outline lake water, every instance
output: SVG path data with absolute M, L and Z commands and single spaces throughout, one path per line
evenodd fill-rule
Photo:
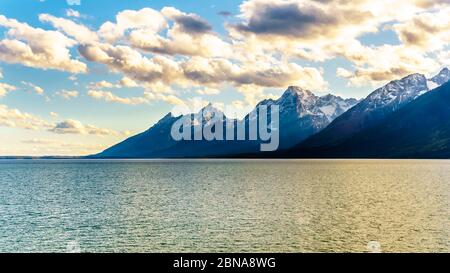
M 1 160 L 0 165 L 0 252 L 62 252 L 71 251 L 94 252 L 364 252 L 372 248 L 386 252 L 450 252 L 450 161 L 317 160 L 241 161 L 226 160 L 170 161 L 99 161 L 65 160 Z

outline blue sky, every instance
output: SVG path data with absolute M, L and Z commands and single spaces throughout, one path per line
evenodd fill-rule
M 311 0 L 185 1 L 163 1 L 139 0 L 131 1 L 81 0 L 78 6 L 63 0 L 1 0 L 0 7 L 0 140 L 5 144 L 0 147 L 0 155 L 76 155 L 96 152 L 129 136 L 147 129 L 175 106 L 209 102 L 248 108 L 264 98 L 279 96 L 289 85 L 298 85 L 319 95 L 331 93 L 345 97 L 361 98 L 386 82 L 417 72 L 432 75 L 448 64 L 450 24 L 448 17 L 449 6 L 448 1 L 407 0 L 383 1 L 354 0 L 351 5 L 336 1 L 320 2 Z

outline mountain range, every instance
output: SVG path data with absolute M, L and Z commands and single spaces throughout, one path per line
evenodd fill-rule
M 178 157 L 212 157 L 243 153 L 255 153 L 259 151 L 260 141 L 247 140 L 243 141 L 175 141 L 170 135 L 173 123 L 186 116 L 175 116 L 169 113 L 153 126 L 144 132 L 129 138 L 122 142 L 109 148 L 101 153 L 91 157 L 112 158 L 147 158 Z M 255 110 L 258 118 L 259 108 L 264 105 L 269 107 L 275 105 L 279 105 L 280 125 L 280 147 L 285 149 L 291 147 L 324 128 L 334 119 L 359 102 L 355 99 L 345 99 L 330 94 L 320 97 L 307 90 L 292 86 L 288 88 L 278 100 L 265 100 L 257 104 Z M 197 115 L 205 112 L 220 113 L 224 115 L 220 110 L 210 104 L 199 111 Z M 228 120 L 235 124 L 236 129 L 239 123 L 245 123 L 248 129 L 249 114 L 241 120 Z M 203 127 L 208 125 L 203 123 Z
M 374 125 L 385 118 L 389 114 L 399 109 L 403 106 L 414 100 L 421 95 L 429 91 L 431 81 L 427 80 L 425 76 L 420 74 L 412 74 L 400 80 L 393 81 L 369 94 L 369 95 L 354 107 L 337 118 L 328 126 L 319 133 L 312 136 L 302 143 L 302 147 L 316 147 L 336 144 L 357 132 Z M 433 82 L 436 86 L 439 84 Z
M 450 81 L 443 85 L 423 95 L 412 102 L 386 116 L 387 117 L 375 125 L 362 130 L 341 141 L 340 143 L 330 144 L 312 148 L 307 145 L 309 143 L 303 143 L 292 149 L 284 152 L 283 157 L 303 157 L 326 158 L 450 158 Z
M 407 157 L 408 153 L 365 153 L 352 146 L 353 141 L 365 139 L 370 135 L 375 137 L 381 132 L 373 130 L 379 126 L 386 126 L 387 121 L 396 123 L 394 119 L 400 118 L 398 113 L 408 116 L 404 109 L 411 111 L 411 107 L 426 108 L 436 102 L 431 98 L 429 103 L 421 102 L 423 98 L 432 97 L 435 92 L 428 92 L 434 89 L 440 93 L 448 86 L 444 84 L 450 80 L 450 72 L 446 67 L 437 76 L 427 79 L 423 74 L 413 74 L 399 80 L 393 81 L 371 93 L 364 100 L 346 99 L 332 95 L 318 96 L 307 90 L 293 86 L 289 87 L 278 100 L 265 100 L 257 104 L 255 108 L 256 114 L 261 106 L 279 106 L 280 122 L 279 126 L 280 138 L 280 151 L 268 153 L 259 153 L 259 147 L 260 141 L 174 141 L 170 134 L 172 126 L 175 122 L 186 116 L 174 116 L 171 112 L 146 131 L 130 138 L 96 155 L 90 156 L 96 158 L 162 158 L 205 157 L 238 157 L 251 155 L 251 157 L 381 157 Z M 222 113 L 210 104 L 204 108 L 200 112 Z M 249 123 L 249 114 L 242 120 L 228 120 L 236 125 L 240 123 Z M 194 131 L 211 125 L 207 122 L 194 127 Z M 380 147 L 370 142 L 366 142 L 365 146 L 376 147 L 380 151 Z M 419 122 L 427 119 L 418 117 Z M 443 107 L 440 103 L 435 107 Z M 442 128 L 435 124 L 435 128 Z M 437 118 L 435 122 L 441 120 Z

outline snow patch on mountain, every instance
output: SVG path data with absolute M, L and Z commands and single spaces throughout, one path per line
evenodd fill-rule
M 425 76 L 421 74 L 412 74 L 400 80 L 393 81 L 382 87 L 376 90 L 367 97 L 364 101 L 365 106 L 368 112 L 369 111 L 386 107 L 390 107 L 395 109 L 404 104 L 408 102 L 413 100 L 425 92 L 429 90 L 427 83 L 428 82 Z
M 433 88 L 430 89 L 432 89 L 436 88 L 440 86 L 449 81 L 450 81 L 450 70 L 447 68 L 443 68 L 437 75 L 430 79 L 430 81 L 435 83 L 438 85 Z
M 284 112 L 291 115 L 296 113 L 298 118 L 301 118 L 309 116 L 315 116 L 324 117 L 330 122 L 353 106 L 357 103 L 357 99 L 346 99 L 330 94 L 320 97 L 310 91 L 294 86 L 290 86 L 280 98 L 272 103 L 280 106 L 280 112 L 282 116 Z
M 331 117 L 336 111 L 336 107 L 333 105 L 327 105 L 319 108 L 321 112 L 325 114 L 327 117 Z
M 436 82 L 429 80 L 427 82 L 427 86 L 429 90 L 432 90 L 438 87 L 439 87 L 439 83 L 438 85 Z

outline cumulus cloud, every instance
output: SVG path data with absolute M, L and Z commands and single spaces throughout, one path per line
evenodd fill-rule
M 231 55 L 232 51 L 230 45 L 214 34 L 210 33 L 197 33 L 193 35 L 178 28 L 176 26 L 168 31 L 168 39 L 157 34 L 151 33 L 141 30 L 132 31 L 129 37 L 130 44 L 135 47 L 148 52 L 170 55 L 202 56 L 209 56 L 214 57 Z
M 31 114 L 24 112 L 19 111 L 21 110 L 16 109 L 12 109 L 5 105 L 0 105 L 0 126 L 15 128 L 19 128 L 32 130 L 36 130 L 44 128 L 48 128 L 52 125 L 41 118 Z
M 263 87 L 284 87 L 293 84 L 300 84 L 306 88 L 312 87 L 316 90 L 321 90 L 327 86 L 322 76 L 321 72 L 314 68 L 306 68 L 294 63 L 286 63 L 282 62 L 272 63 L 267 63 L 261 62 L 256 65 L 238 65 L 226 59 L 208 59 L 196 57 L 191 59 L 182 65 L 184 71 L 184 75 L 189 79 L 200 84 L 219 84 L 224 82 L 233 84 L 237 86 L 244 85 L 248 85 L 252 84 Z
M 148 91 L 144 93 L 144 97 L 149 100 L 151 101 L 158 100 L 163 101 L 170 104 L 175 105 L 181 105 L 185 102 L 176 96 L 171 94 L 168 95 L 159 93 L 153 93 Z
M 88 86 L 89 89 L 104 89 L 121 88 L 125 87 L 129 88 L 134 87 L 139 87 L 138 83 L 132 79 L 128 77 L 123 77 L 121 80 L 116 83 L 112 83 L 104 80 L 97 82 L 91 82 Z
M 78 11 L 71 9 L 67 9 L 66 12 L 66 16 L 70 17 L 74 17 L 77 18 L 81 17 L 81 15 Z
M 57 92 L 56 91 L 56 96 L 57 95 L 67 100 L 69 100 L 73 98 L 75 98 L 79 96 L 79 92 L 75 90 L 62 90 Z
M 131 133 L 128 131 L 121 132 L 110 129 L 102 128 L 87 124 L 84 124 L 77 120 L 69 119 L 56 124 L 48 122 L 41 118 L 32 114 L 20 111 L 21 110 L 10 108 L 5 105 L 0 105 L 0 127 L 4 127 L 17 128 L 31 130 L 46 130 L 58 134 L 76 134 L 100 136 L 127 136 Z M 51 112 L 51 117 L 58 117 L 56 113 Z
M 199 89 L 195 91 L 197 94 L 204 95 L 216 95 L 220 94 L 220 90 L 215 88 L 201 88 L 203 89 Z
M 450 8 L 444 8 L 436 12 L 428 12 L 419 14 L 410 20 L 400 23 L 394 25 L 393 28 L 397 33 L 401 41 L 407 46 L 411 46 L 421 50 L 427 51 L 438 50 L 442 48 L 447 44 L 450 43 L 450 19 L 448 15 L 450 14 Z
M 87 72 L 87 65 L 77 60 L 72 59 L 69 49 L 77 44 L 75 41 L 56 31 L 49 31 L 38 28 L 34 28 L 25 23 L 21 23 L 13 19 L 9 19 L 0 14 L 0 26 L 8 28 L 6 39 L 0 40 L 0 60 L 10 63 L 18 63 L 26 66 L 44 69 L 53 69 L 75 73 L 82 73 Z
M 331 25 L 337 25 L 339 23 L 339 17 L 331 13 L 327 13 L 322 9 L 313 5 L 308 6 L 302 5 L 300 1 L 249 1 L 241 7 L 249 16 L 246 22 L 235 25 L 238 30 L 257 34 L 278 35 L 283 35 L 297 37 L 304 37 L 322 35 L 327 35 L 332 30 Z M 328 30 L 326 33 L 322 30 Z
M 92 83 L 89 84 L 89 87 L 92 88 L 113 88 L 118 87 L 118 86 L 114 84 L 104 80 L 103 81 Z
M 437 54 L 437 58 L 442 68 L 443 67 L 450 67 L 450 47 L 449 49 L 441 51 Z
M 88 92 L 88 96 L 98 100 L 103 100 L 109 102 L 120 103 L 118 104 L 136 105 L 141 104 L 148 103 L 148 99 L 141 97 L 132 97 L 128 98 L 120 97 L 116 95 L 111 92 L 107 91 L 93 90 L 89 90 Z
M 337 58 L 343 58 L 350 62 L 350 66 L 336 70 L 338 76 L 348 79 L 351 85 L 362 85 L 377 84 L 412 73 L 433 70 L 443 65 L 436 57 L 445 55 L 448 50 L 450 22 L 447 15 L 450 11 L 449 0 L 378 0 L 247 0 L 242 3 L 234 21 L 226 25 L 227 34 L 223 35 L 214 32 L 210 23 L 196 14 L 184 12 L 172 7 L 166 7 L 159 10 L 148 8 L 137 10 L 125 10 L 118 13 L 113 20 L 103 23 L 97 31 L 91 29 L 80 23 L 64 18 L 58 18 L 48 14 L 41 14 L 39 18 L 42 22 L 49 22 L 57 31 L 53 32 L 35 28 L 0 16 L 0 24 L 9 28 L 7 39 L 0 41 L 0 59 L 5 59 L 1 43 L 12 41 L 30 47 L 42 43 L 34 36 L 26 35 L 21 32 L 44 34 L 48 37 L 58 35 L 59 46 L 46 41 L 46 50 L 31 50 L 33 54 L 55 54 L 66 62 L 79 62 L 81 66 L 86 65 L 76 60 L 72 60 L 68 49 L 78 44 L 78 53 L 87 60 L 105 65 L 111 72 L 120 74 L 124 78 L 116 83 L 101 82 L 90 84 L 88 88 L 93 98 L 106 101 L 129 104 L 139 104 L 145 101 L 162 100 L 180 104 L 174 90 L 184 88 L 200 94 L 215 94 L 224 86 L 232 86 L 242 93 L 248 103 L 267 95 L 265 88 L 284 88 L 289 85 L 299 85 L 309 90 L 324 91 L 329 88 L 318 63 Z M 397 34 L 399 41 L 381 45 L 370 45 L 367 41 L 363 43 L 361 37 L 367 34 L 377 35 L 384 31 Z M 139 86 L 148 91 L 140 97 L 120 97 L 104 89 Z M 12 54 L 23 63 L 24 55 L 16 50 Z M 316 63 L 312 65 L 300 65 L 299 59 Z M 56 66 L 53 59 L 41 67 Z M 69 17 L 78 17 L 76 13 L 67 11 Z M 69 70 L 58 65 L 60 70 Z M 223 16 L 232 15 L 223 12 Z M 48 50 L 52 47 L 59 50 Z
M 239 16 L 244 21 L 230 26 L 233 30 L 244 35 L 254 35 L 260 37 L 261 41 L 267 40 L 269 43 L 274 37 L 296 39 L 292 42 L 313 43 L 321 43 L 335 39 L 341 39 L 341 37 L 354 37 L 364 32 L 375 32 L 374 23 L 375 16 L 372 7 L 365 5 L 368 1 L 361 0 L 351 1 L 276 0 L 250 0 L 244 2 L 240 7 L 241 14 Z M 290 43 L 293 41 L 282 41 Z
M 353 72 L 342 68 L 337 71 L 337 75 L 348 79 L 350 84 L 355 86 L 378 85 L 394 79 L 397 79 L 413 73 L 422 73 L 426 74 L 430 71 L 437 70 L 440 66 L 439 62 L 432 58 L 413 48 L 407 47 L 403 45 L 386 45 L 375 47 L 369 47 L 360 45 L 353 47 L 353 51 L 348 51 L 348 48 L 342 52 L 343 56 L 354 63 L 355 68 Z
M 165 20 L 173 22 L 172 27 L 167 30 L 167 37 L 162 37 L 158 31 L 149 31 L 145 28 L 140 27 L 133 30 L 130 34 L 128 39 L 133 46 L 146 51 L 155 53 L 173 55 L 202 56 L 223 56 L 231 54 L 231 49 L 229 44 L 225 42 L 213 32 L 211 27 L 208 22 L 197 15 L 184 13 L 172 7 L 166 7 L 161 10 L 160 15 L 164 16 Z
M 192 33 L 194 34 L 210 32 L 212 29 L 211 25 L 205 20 L 195 14 L 187 14 L 180 11 L 172 7 L 166 7 L 161 10 L 161 13 L 175 22 L 176 26 L 180 28 L 181 31 L 188 33 Z
M 55 28 L 60 30 L 68 35 L 72 37 L 77 41 L 81 43 L 91 43 L 96 41 L 99 39 L 97 33 L 91 30 L 85 26 L 74 22 L 68 19 L 60 18 L 47 14 L 39 14 L 39 20 L 43 22 L 48 22 L 52 24 Z
M 394 21 L 404 21 L 427 9 L 443 4 L 449 4 L 448 0 L 437 1 L 419 0 L 399 0 L 395 1 L 385 0 L 374 1 L 368 0 L 329 0 L 325 1 L 317 0 L 249 0 L 240 5 L 240 16 L 244 21 L 230 26 L 234 29 L 241 32 L 259 35 L 272 35 L 280 37 L 289 37 L 304 41 L 324 42 L 351 38 L 355 38 L 364 33 L 378 32 L 381 24 Z M 388 3 L 390 8 L 386 9 Z
M 346 73 L 352 84 L 357 83 L 361 85 L 374 84 L 393 79 L 411 72 L 422 72 L 427 65 L 429 70 L 434 68 L 437 61 L 432 59 L 428 53 L 432 51 L 439 50 L 449 43 L 448 7 L 450 2 L 446 0 L 439 1 L 423 0 L 372 1 L 368 0 L 329 0 L 325 1 L 305 0 L 248 0 L 241 5 L 239 17 L 241 21 L 228 26 L 232 38 L 241 42 L 241 46 L 246 48 L 245 52 L 277 52 L 287 58 L 293 57 L 310 61 L 321 62 L 339 57 L 343 57 L 352 62 L 356 69 L 353 78 Z M 402 43 L 398 45 L 384 45 L 380 46 L 362 45 L 359 38 L 365 34 L 371 33 L 375 35 L 382 31 L 394 30 Z M 408 60 L 403 52 L 411 53 L 412 57 Z M 390 65 L 378 63 L 380 59 L 385 61 Z M 394 52 L 401 56 L 394 56 Z
M 44 89 L 39 86 L 36 85 L 30 82 L 28 82 L 22 81 L 21 83 L 29 88 L 31 88 L 32 91 L 40 95 L 43 95 L 45 91 L 44 90 Z
M 137 87 L 138 85 L 135 81 L 128 77 L 123 77 L 120 81 L 120 85 L 124 87 Z
M 167 24 L 166 20 L 163 15 L 159 12 L 153 9 L 149 8 L 145 8 L 137 11 L 133 10 L 125 10 L 117 14 L 115 23 L 109 21 L 104 23 L 100 28 L 98 32 L 101 37 L 107 41 L 112 42 L 116 41 L 122 38 L 127 30 L 138 29 L 151 33 L 156 33 L 165 28 L 166 28 Z
M 98 44 L 86 45 L 80 45 L 79 50 L 80 54 L 89 60 L 105 64 L 114 71 L 122 72 L 132 79 L 138 81 L 149 82 L 162 81 L 166 83 L 169 83 L 178 78 L 181 72 L 176 62 L 175 61 L 163 56 L 155 56 L 152 58 L 147 58 L 137 51 L 128 46 L 115 46 L 104 43 L 96 43 Z
M 58 134 L 78 134 L 85 135 L 108 136 L 116 136 L 125 135 L 125 132 L 118 132 L 110 129 L 102 128 L 87 124 L 86 125 L 77 120 L 69 119 L 62 122 L 56 124 L 56 125 L 49 129 L 49 131 Z
M 208 22 L 195 14 L 185 13 L 174 8 L 164 8 L 160 11 L 146 8 L 137 11 L 127 10 L 118 13 L 115 22 L 107 22 L 102 25 L 97 33 L 83 25 L 64 18 L 58 18 L 48 14 L 40 14 L 39 19 L 43 22 L 48 22 L 59 31 L 41 31 L 61 36 L 62 40 L 66 40 L 65 48 L 69 57 L 68 48 L 77 44 L 80 55 L 90 61 L 105 64 L 112 72 L 124 74 L 124 79 L 119 83 L 112 86 L 96 86 L 95 89 L 119 87 L 134 87 L 139 85 L 152 91 L 151 93 L 172 92 L 171 86 L 217 88 L 223 84 L 242 85 L 252 85 L 266 87 L 282 87 L 299 82 L 305 83 L 310 79 L 318 80 L 314 83 L 308 81 L 307 86 L 326 86 L 320 72 L 316 69 L 303 67 L 291 62 L 275 60 L 262 64 L 257 62 L 268 52 L 258 52 L 254 54 L 248 47 L 242 47 L 240 42 L 235 46 L 219 37 L 212 29 Z M 5 18 L 9 28 L 18 27 L 15 22 Z M 153 56 L 144 55 L 138 49 L 153 53 Z M 112 43 L 121 40 L 126 44 L 118 45 Z M 190 58 L 178 58 L 171 55 L 182 55 Z M 75 60 L 69 60 L 77 62 L 87 70 L 85 64 Z M 73 40 L 67 37 L 60 32 L 70 36 Z M 166 38 L 163 34 L 166 29 Z M 39 31 L 30 27 L 34 31 Z
M 155 93 L 150 91 L 145 91 L 142 96 L 136 97 L 120 97 L 109 91 L 95 90 L 88 90 L 88 96 L 98 100 L 102 100 L 108 102 L 123 104 L 128 105 L 132 105 L 147 104 L 153 101 L 163 101 L 170 104 L 175 105 L 184 104 L 183 100 L 174 95 L 170 94 Z
M 225 58 L 215 58 L 193 57 L 187 60 L 178 60 L 163 56 L 146 57 L 136 50 L 127 46 L 114 46 L 103 43 L 98 43 L 94 45 L 81 45 L 78 50 L 86 59 L 107 65 L 112 71 L 121 72 L 134 81 L 142 82 L 146 84 L 161 84 L 169 85 L 210 87 L 225 84 L 231 84 L 237 86 L 251 84 L 264 87 L 285 87 L 289 85 L 298 84 L 306 88 L 310 88 L 314 90 L 322 90 L 328 86 L 319 69 L 308 67 L 303 67 L 297 64 L 277 61 L 252 63 L 241 63 L 233 62 Z M 154 89 L 161 91 L 165 89 Z
M 17 89 L 16 87 L 5 83 L 0 83 L 0 98 L 4 97 L 5 95 L 11 91 L 13 91 Z

